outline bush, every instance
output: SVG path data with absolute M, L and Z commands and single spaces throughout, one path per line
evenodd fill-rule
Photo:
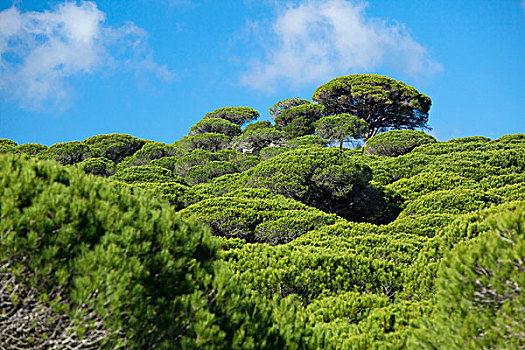
M 214 118 L 218 118 L 226 120 L 234 124 L 241 126 L 245 123 L 256 119 L 259 117 L 259 113 L 251 108 L 247 107 L 224 107 L 215 110 L 205 115 L 204 119 Z
M 393 130 L 378 134 L 367 140 L 364 153 L 373 155 L 394 157 L 411 152 L 415 148 L 422 145 L 436 142 L 435 138 L 421 131 L 407 130 Z
M 276 244 L 286 243 L 315 228 L 336 222 L 337 218 L 333 215 L 326 214 L 297 202 L 280 196 L 271 195 L 268 191 L 253 190 L 243 191 L 222 197 L 205 200 L 180 211 L 183 217 L 195 216 L 200 220 L 210 226 L 213 235 L 229 238 L 239 238 L 252 243 L 254 242 Z
M 114 162 L 108 159 L 104 158 L 90 158 L 78 163 L 77 162 L 77 167 L 83 171 L 87 174 L 90 174 L 105 177 L 111 176 L 115 173 L 116 169 Z
M 489 194 L 478 190 L 463 189 L 459 189 L 440 191 L 435 191 L 418 198 L 409 203 L 400 215 L 400 217 L 405 217 L 415 215 L 423 215 L 433 213 L 463 214 L 481 209 L 487 208 L 493 205 L 501 203 L 502 199 L 498 196 Z
M 226 120 L 218 118 L 211 118 L 207 119 L 204 119 L 200 121 L 190 129 L 189 136 L 194 136 L 199 134 L 210 133 L 214 133 L 223 134 L 231 138 L 231 137 L 240 135 L 242 132 L 240 126 L 232 123 Z
M 145 145 L 146 140 L 141 140 L 126 134 L 118 134 L 114 133 L 114 134 L 97 135 L 86 139 L 82 141 L 82 144 L 88 145 L 93 151 L 95 153 L 100 156 L 111 160 L 116 163 L 119 163 L 127 157 L 132 155 Z
M 268 121 L 262 121 L 253 123 L 247 125 L 243 131 L 243 133 L 254 131 L 258 129 L 265 128 L 272 128 L 272 124 Z
M 240 136 L 235 138 L 234 141 L 233 148 L 240 152 L 247 153 L 251 153 L 258 154 L 260 150 L 266 147 L 270 146 L 281 145 L 283 141 L 284 135 L 283 133 L 273 128 L 260 128 L 253 130 L 249 131 Z
M 0 203 L 2 214 L 0 251 L 1 267 L 0 276 L 9 275 L 45 305 L 49 305 L 64 320 L 72 320 L 64 332 L 61 324 L 37 334 L 34 325 L 48 320 L 28 319 L 25 325 L 29 333 L 19 333 L 21 328 L 1 328 L 8 333 L 6 347 L 20 339 L 22 344 L 32 338 L 30 347 L 45 344 L 61 348 L 86 343 L 98 348 L 225 348 L 284 347 L 270 314 L 255 297 L 249 295 L 217 259 L 217 247 L 207 232 L 194 222 L 184 222 L 168 207 L 148 196 L 116 191 L 109 183 L 56 165 L 11 157 L 0 158 Z M 15 318 L 29 306 L 7 287 L 1 290 L 13 299 L 9 304 L 3 304 L 3 325 L 26 321 Z
M 16 153 L 16 149 L 17 145 L 16 142 L 6 139 L 0 139 L 0 154 L 7 153 Z
M 214 178 L 233 173 L 237 172 L 237 169 L 232 163 L 224 161 L 213 161 L 205 165 L 197 165 L 189 169 L 185 177 L 188 182 L 193 185 L 207 182 Z
M 311 104 L 312 103 L 308 101 L 300 98 L 298 97 L 294 97 L 296 98 L 288 98 L 284 100 L 280 101 L 276 103 L 271 107 L 269 108 L 269 112 L 272 118 L 273 119 L 277 117 L 283 112 L 291 108 L 298 106 L 307 104 Z
M 193 136 L 185 136 L 174 144 L 179 149 L 186 151 L 200 149 L 207 150 L 212 152 L 216 152 L 223 149 L 229 147 L 230 137 L 218 133 L 212 132 L 210 133 L 197 134 Z
M 310 103 L 308 104 L 304 104 L 292 107 L 283 111 L 275 117 L 275 125 L 277 129 L 282 130 L 287 126 L 291 124 L 295 119 L 300 118 L 310 121 L 312 123 L 322 118 L 325 114 L 325 109 L 323 105 Z
M 165 168 L 173 172 L 175 171 L 175 168 L 177 163 L 180 158 L 176 157 L 177 156 L 174 156 L 170 157 L 164 157 L 152 160 L 149 165 L 156 166 L 157 166 Z
M 47 146 L 35 143 L 25 143 L 27 144 L 23 144 L 16 147 L 16 150 L 22 153 L 29 155 L 37 155 L 41 153 L 46 151 L 48 148 Z
M 278 155 L 289 151 L 293 149 L 293 148 L 285 146 L 270 146 L 261 149 L 259 155 L 263 161 L 267 160 L 274 157 Z
M 477 183 L 472 180 L 463 177 L 452 173 L 436 172 L 424 172 L 408 178 L 401 179 L 387 186 L 406 199 L 413 200 L 423 195 L 436 191 L 451 190 L 459 188 L 463 188 L 472 189 L 477 187 Z
M 174 173 L 180 176 L 185 177 L 189 169 L 195 166 L 200 165 L 205 165 L 213 161 L 217 161 L 217 154 L 208 150 L 200 149 L 196 149 L 188 152 L 179 158 L 178 158 L 174 168 Z
M 500 348 L 516 349 L 525 347 L 525 294 L 521 286 L 525 285 L 524 263 L 525 259 L 525 205 L 520 204 L 513 210 L 492 215 L 487 221 L 489 225 L 480 232 L 478 238 L 459 244 L 446 256 L 439 270 L 437 286 L 436 306 L 431 318 L 422 323 L 422 328 L 413 344 L 419 348 L 435 349 L 439 348 L 460 349 Z
M 154 182 L 158 183 L 165 182 L 185 182 L 180 178 L 176 181 L 177 179 L 172 172 L 167 169 L 161 167 L 148 165 L 143 166 L 137 166 L 129 168 L 122 169 L 118 171 L 112 176 L 111 180 L 121 181 L 126 183 L 147 182 Z
M 92 158 L 95 153 L 90 147 L 77 141 L 71 141 L 73 142 L 59 143 L 55 144 L 50 147 L 45 151 L 39 153 L 39 157 L 46 159 L 53 159 L 59 162 L 63 165 L 70 165 L 78 163 L 88 158 Z
M 118 164 L 119 169 L 130 167 L 150 164 L 153 160 L 162 158 L 167 157 L 180 157 L 184 152 L 181 150 L 176 148 L 170 145 L 151 141 L 147 141 L 141 149 L 136 152 L 131 156 L 127 157 L 125 160 Z
M 246 172 L 242 183 L 245 187 L 266 188 L 277 194 L 280 194 L 329 213 L 334 213 L 353 221 L 361 221 L 388 222 L 392 217 L 385 212 L 388 201 L 379 185 L 374 187 L 370 182 L 372 176 L 371 169 L 359 161 L 348 152 L 336 149 L 314 148 L 299 149 L 281 154 L 263 162 Z
M 326 147 L 328 143 L 326 140 L 317 135 L 309 135 L 305 136 L 299 137 L 287 141 L 286 146 L 292 147 L 295 148 L 299 147 L 316 146 Z

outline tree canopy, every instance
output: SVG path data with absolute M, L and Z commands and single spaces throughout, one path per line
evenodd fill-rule
M 257 119 L 260 113 L 249 107 L 223 107 L 210 112 L 205 115 L 204 119 L 213 118 L 217 118 L 224 119 L 234 124 L 241 126 L 245 123 Z
M 311 99 L 325 106 L 329 114 L 349 113 L 363 119 L 368 125 L 368 131 L 364 139 L 368 139 L 381 131 L 391 129 L 410 129 L 427 127 L 428 115 L 432 100 L 426 95 L 419 93 L 416 89 L 401 82 L 384 76 L 368 74 L 338 77 L 317 88 Z
M 339 141 L 339 148 L 342 150 L 343 142 L 361 138 L 366 131 L 367 125 L 363 120 L 355 116 L 345 113 L 325 117 L 319 120 L 316 124 L 316 133 L 323 138 L 331 142 L 335 141 Z
M 302 105 L 306 104 L 310 104 L 310 102 L 306 100 L 297 97 L 293 98 L 288 98 L 284 100 L 280 101 L 276 103 L 271 107 L 269 108 L 269 112 L 273 120 L 277 117 L 283 112 L 291 108 Z

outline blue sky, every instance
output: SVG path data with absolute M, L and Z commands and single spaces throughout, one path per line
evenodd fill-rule
M 335 0 L 279 1 L 262 0 L 226 1 L 197 0 L 75 1 L 0 1 L 0 138 L 8 138 L 20 144 L 30 142 L 46 144 L 84 139 L 93 135 L 117 132 L 170 144 L 183 136 L 208 112 L 220 107 L 247 106 L 259 110 L 262 120 L 269 120 L 268 108 L 278 101 L 290 97 L 310 98 L 318 86 L 338 76 L 359 73 L 374 73 L 389 76 L 415 87 L 433 99 L 429 122 L 433 129 L 430 133 L 442 141 L 459 137 L 479 135 L 496 138 L 504 134 L 525 133 L 525 1 L 516 0 L 428 1 L 419 0 L 393 1 L 384 0 L 356 1 Z

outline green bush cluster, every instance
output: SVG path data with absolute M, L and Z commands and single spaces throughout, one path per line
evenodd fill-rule
M 72 320 L 72 329 L 76 334 L 65 340 L 75 341 L 77 337 L 90 339 L 91 333 L 97 332 L 105 334 L 93 346 L 104 348 L 278 348 L 285 345 L 274 325 L 270 313 L 256 297 L 250 295 L 217 258 L 217 246 L 207 232 L 193 221 L 183 221 L 166 206 L 149 196 L 128 193 L 116 190 L 111 184 L 50 163 L 40 163 L 16 157 L 1 157 L 0 203 L 2 211 L 0 253 L 3 274 L 10 274 L 23 285 L 30 287 L 42 302 L 50 305 L 56 314 L 67 314 Z M 19 337 L 33 337 L 33 343 L 38 344 L 57 336 L 52 328 L 41 334 L 10 334 Z M 94 330 L 83 324 L 75 325 L 74 320 L 80 320 L 91 312 L 96 314 Z M 16 310 L 3 310 L 14 314 L 25 306 L 23 299 L 11 305 Z
M 436 142 L 435 138 L 421 131 L 407 130 L 392 130 L 378 134 L 368 140 L 364 150 L 366 154 L 382 156 L 397 156 L 411 152 L 415 148 L 422 145 Z
M 0 140 L 0 152 L 13 154 L 0 158 L 0 282 L 0 303 L 11 310 L 0 317 L 0 330 L 24 329 L 14 347 L 63 347 L 64 341 L 89 341 L 93 348 L 139 348 L 406 349 L 436 349 L 523 348 L 523 318 L 523 229 L 525 210 L 525 134 L 507 135 L 494 140 L 479 136 L 439 142 L 422 133 L 409 130 L 384 132 L 369 139 L 365 149 L 326 147 L 326 140 L 314 134 L 291 138 L 290 125 L 300 131 L 301 112 L 319 108 L 300 99 L 287 99 L 274 105 L 274 117 L 280 123 L 293 116 L 281 132 L 269 122 L 252 123 L 242 130 L 241 125 L 255 115 L 247 110 L 223 109 L 197 123 L 190 135 L 170 145 L 115 134 L 95 136 L 84 141 L 45 146 Z M 358 80 L 352 91 L 344 84 L 339 87 L 346 93 L 338 108 L 365 89 Z M 13 318 L 11 311 L 24 315 L 36 315 L 32 324 L 26 316 Z M 111 181 L 83 174 L 107 176 Z M 59 162 L 41 162 L 39 158 L 53 159 Z

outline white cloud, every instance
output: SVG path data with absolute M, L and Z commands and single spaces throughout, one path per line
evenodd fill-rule
M 340 75 L 372 70 L 384 66 L 388 66 L 412 76 L 428 76 L 440 71 L 442 67 L 439 63 L 431 59 L 423 46 L 415 41 L 401 24 L 387 22 L 383 20 L 367 17 L 365 11 L 368 3 L 359 3 L 342 0 L 311 0 L 303 2 L 297 6 L 288 6 L 281 9 L 271 27 L 274 40 L 265 40 L 265 58 L 251 61 L 249 70 L 242 75 L 240 83 L 259 90 L 271 90 L 277 84 L 299 85 L 324 81 Z
M 51 10 L 40 12 L 22 12 L 15 6 L 0 12 L 0 92 L 5 98 L 19 100 L 23 107 L 32 108 L 39 108 L 48 103 L 59 106 L 66 104 L 70 90 L 67 86 L 68 78 L 89 74 L 103 70 L 113 72 L 119 70 L 131 71 L 142 70 L 150 71 L 163 80 L 171 80 L 174 74 L 164 66 L 160 66 L 153 61 L 147 42 L 147 32 L 131 23 L 117 28 L 105 25 L 105 14 L 97 8 L 95 2 L 66 2 Z

